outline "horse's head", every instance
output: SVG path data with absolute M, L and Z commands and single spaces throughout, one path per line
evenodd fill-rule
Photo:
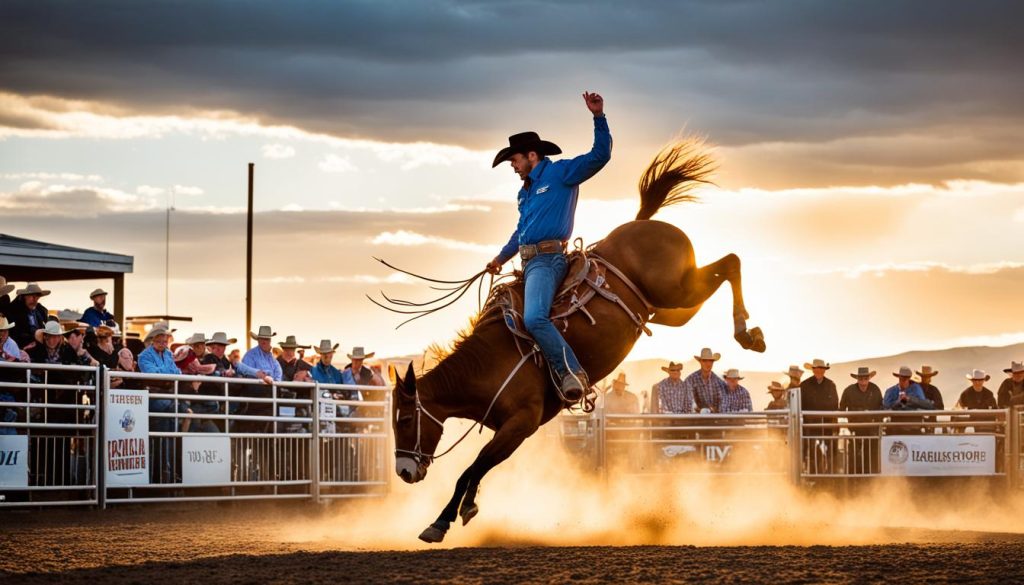
M 396 463 L 396 472 L 406 483 L 415 483 L 424 479 L 443 431 L 443 422 L 426 409 L 417 390 L 413 367 L 411 362 L 404 379 L 398 378 L 393 394 L 393 428 L 395 441 Z

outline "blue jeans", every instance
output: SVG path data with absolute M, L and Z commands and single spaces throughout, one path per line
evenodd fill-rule
M 527 262 L 524 271 L 525 284 L 524 303 L 524 325 L 537 344 L 548 363 L 554 371 L 559 381 L 571 372 L 579 374 L 582 369 L 574 353 L 550 319 L 551 306 L 554 296 L 564 280 L 568 269 L 568 259 L 563 253 L 537 255 Z

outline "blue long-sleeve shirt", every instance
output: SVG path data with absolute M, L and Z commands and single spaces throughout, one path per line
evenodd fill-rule
M 590 152 L 571 159 L 565 159 L 552 162 L 547 156 L 535 166 L 518 195 L 519 222 L 516 229 L 498 255 L 498 260 L 503 263 L 515 255 L 519 246 L 534 244 L 548 240 L 568 241 L 572 233 L 578 197 L 578 186 L 601 170 L 611 158 L 612 139 L 606 118 L 602 115 L 594 117 L 594 143 Z
M 283 377 L 283 373 L 280 364 L 272 353 L 266 352 L 261 349 L 257 346 L 248 350 L 239 363 L 252 369 L 250 370 L 236 367 L 236 371 L 243 376 L 248 377 L 255 377 L 255 371 L 262 371 L 271 376 L 274 381 L 281 381 Z
M 168 349 L 157 352 L 152 345 L 139 354 L 138 361 L 139 371 L 144 373 L 159 374 L 171 374 L 180 375 L 181 373 L 174 360 L 172 352 Z
M 933 403 L 926 398 L 920 385 L 916 383 L 911 383 L 906 390 L 906 394 L 908 398 L 908 403 L 904 404 L 899 401 L 900 388 L 898 384 L 887 389 L 883 398 L 883 408 L 887 410 L 926 409 L 933 409 Z

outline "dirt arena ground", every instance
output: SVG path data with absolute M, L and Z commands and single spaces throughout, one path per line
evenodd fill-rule
M 303 524 L 323 523 L 326 515 L 308 506 L 281 507 L 261 504 L 236 504 L 229 507 L 203 504 L 153 508 L 120 508 L 101 512 L 88 510 L 0 511 L 0 582 L 7 583 L 257 583 L 633 583 L 664 582 L 697 583 L 864 583 L 879 582 L 930 583 L 1024 583 L 1024 535 L 1010 534 L 892 529 L 891 544 L 864 546 L 782 546 L 696 547 L 691 546 L 563 547 L 536 546 L 528 542 L 487 542 L 476 548 L 429 548 L 410 541 L 409 551 L 360 550 L 356 533 L 350 542 L 337 538 L 301 538 Z

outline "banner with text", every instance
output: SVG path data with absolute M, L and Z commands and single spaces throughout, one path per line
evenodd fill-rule
M 978 476 L 995 474 L 996 449 L 994 436 L 950 435 L 897 435 L 883 437 L 881 443 L 881 471 L 882 475 L 907 476 Z
M 23 487 L 28 487 L 28 437 L 24 435 L 0 435 L 0 486 Z
M 147 392 L 138 390 L 109 389 L 107 393 L 105 408 L 105 458 L 106 482 L 108 486 L 122 486 L 145 485 L 149 483 L 149 474 L 148 397 Z
M 190 485 L 217 484 L 225 484 L 230 482 L 230 438 L 225 436 L 185 436 L 182 440 L 182 483 Z

